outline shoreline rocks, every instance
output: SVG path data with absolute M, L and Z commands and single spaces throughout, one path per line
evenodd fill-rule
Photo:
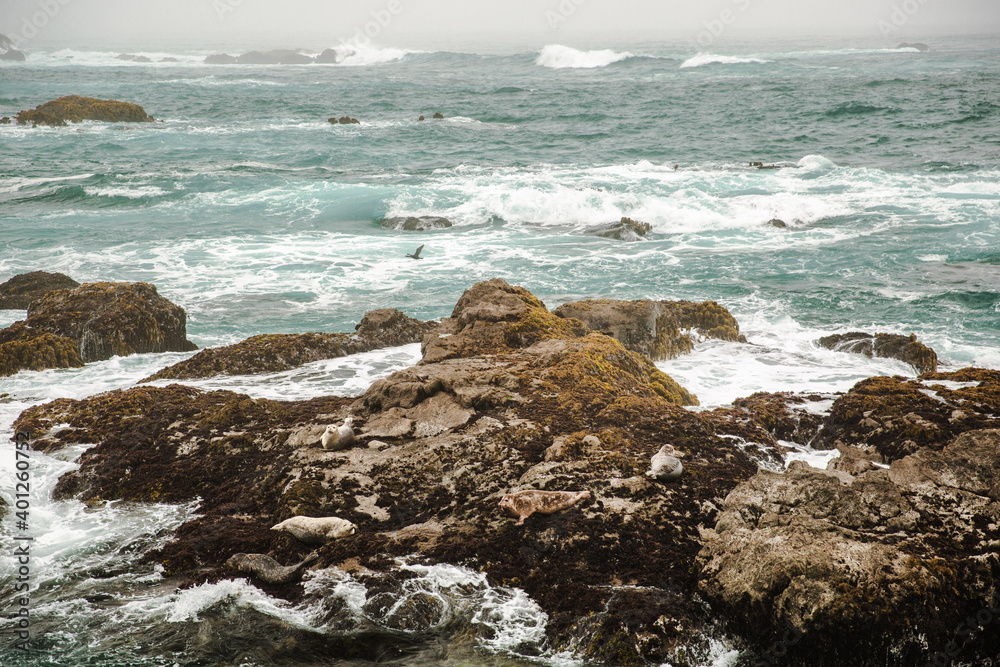
M 24 53 L 18 49 L 15 43 L 7 36 L 0 34 L 0 61 L 25 61 L 26 57 Z
M 64 274 L 39 271 L 33 271 L 16 275 L 0 285 L 0 309 L 16 309 L 27 310 L 32 302 L 50 291 L 57 289 L 74 289 L 81 284 Z

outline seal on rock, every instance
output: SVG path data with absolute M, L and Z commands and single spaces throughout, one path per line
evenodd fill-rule
M 651 458 L 651 469 L 645 473 L 647 477 L 660 481 L 675 481 L 683 474 L 683 465 L 677 457 L 677 453 L 671 444 L 666 444 Z
M 327 450 L 337 451 L 349 448 L 354 443 L 355 435 L 352 426 L 353 418 L 349 415 L 340 426 L 329 425 L 321 437 L 322 446 Z
M 236 553 L 225 562 L 226 567 L 251 575 L 268 584 L 284 584 L 296 582 L 301 578 L 304 569 L 320 558 L 316 552 L 312 552 L 302 561 L 296 565 L 282 566 L 272 557 L 262 554 L 254 554 Z
M 271 530 L 283 531 L 287 532 L 300 541 L 312 544 L 323 544 L 330 540 L 355 534 L 357 530 L 356 526 L 349 521 L 335 517 L 318 517 L 294 516 L 271 527 Z
M 512 515 L 518 517 L 517 526 L 522 525 L 527 517 L 534 513 L 551 514 L 568 508 L 580 501 L 591 497 L 591 491 L 568 492 L 562 491 L 523 490 L 507 494 L 499 501 L 499 506 Z

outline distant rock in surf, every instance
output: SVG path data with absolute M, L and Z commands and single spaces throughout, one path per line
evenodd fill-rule
M 777 228 L 786 228 L 789 226 L 782 220 L 777 218 L 773 218 L 767 223 L 770 225 Z
M 345 59 L 346 55 L 337 49 L 328 48 L 314 58 L 314 62 L 318 64 L 337 64 L 341 62 Z
M 343 116 L 338 119 L 337 117 L 332 117 L 328 118 L 328 122 L 332 124 L 340 124 L 344 125 L 351 124 L 360 124 L 360 121 L 355 118 L 348 116 Z
M 149 57 L 142 55 L 128 54 L 124 53 L 117 56 L 117 59 L 122 61 L 133 62 L 148 63 L 153 61 Z
M 159 60 L 159 62 L 164 63 L 174 63 L 179 62 L 177 58 L 171 57 L 164 57 Z
M 15 43 L 9 38 L 4 35 L 0 34 L 0 60 L 19 61 L 25 61 L 26 57 L 24 53 L 16 47 Z
M 891 358 L 910 364 L 920 373 L 936 372 L 938 359 L 934 350 L 917 341 L 916 335 L 905 336 L 901 335 L 880 333 L 873 335 L 862 332 L 851 332 L 844 334 L 837 334 L 821 338 L 816 342 L 822 347 L 835 351 L 863 354 L 868 357 Z
M 651 231 L 651 227 L 648 223 L 638 222 L 623 216 L 619 222 L 611 223 L 586 229 L 586 233 L 606 238 L 611 238 L 624 241 L 636 241 L 644 238 L 649 231 Z
M 204 61 L 205 64 L 236 64 L 238 61 L 237 57 L 226 54 L 212 54 L 206 57 Z
M 931 50 L 928 44 L 922 43 L 908 43 L 904 42 L 895 47 L 898 49 L 905 49 L 909 48 L 916 49 L 922 52 L 925 52 Z
M 393 217 L 381 219 L 378 224 L 387 229 L 407 231 L 426 231 L 452 227 L 453 223 L 446 218 L 437 216 L 422 216 L 416 217 L 410 216 L 408 217 Z
M 7 116 L 2 116 L 4 117 L 0 117 L 0 125 L 4 125 L 9 124 L 11 123 L 11 119 Z
M 310 64 L 314 62 L 314 58 L 293 50 L 272 50 L 267 52 L 257 51 L 253 51 L 242 54 L 236 60 L 237 64 L 246 64 L 267 65 L 278 64 L 282 65 L 293 64 Z
M 439 112 L 435 112 L 432 117 L 434 119 L 444 119 L 445 117 Z
M 71 95 L 56 99 L 38 106 L 33 110 L 23 110 L 16 115 L 17 123 L 23 125 L 31 123 L 34 127 L 45 125 L 54 127 L 65 126 L 68 122 L 80 122 L 84 120 L 94 120 L 108 122 L 151 122 L 155 119 L 146 113 L 142 106 L 132 103 Z

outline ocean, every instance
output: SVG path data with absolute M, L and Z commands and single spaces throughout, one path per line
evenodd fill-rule
M 703 410 L 761 391 L 836 393 L 871 375 L 914 375 L 906 363 L 827 351 L 815 343 L 823 335 L 853 331 L 914 334 L 938 353 L 943 371 L 972 365 L 1000 370 L 1000 46 L 995 37 L 930 39 L 932 50 L 820 41 L 750 43 L 718 53 L 694 53 L 684 44 L 659 42 L 410 49 L 367 45 L 336 65 L 204 65 L 211 50 L 165 46 L 132 49 L 153 63 L 122 62 L 118 50 L 56 47 L 31 50 L 26 62 L 0 65 L 0 117 L 70 93 L 139 103 L 157 122 L 127 125 L 86 122 L 59 129 L 0 125 L 0 281 L 33 269 L 64 273 L 80 281 L 146 281 L 188 313 L 188 338 L 202 348 L 231 344 L 261 333 L 351 331 L 367 310 L 393 306 L 420 320 L 447 317 L 465 288 L 495 276 L 529 289 L 550 308 L 583 298 L 716 300 L 733 312 L 751 345 L 705 340 L 689 355 L 657 365 L 698 396 Z M 324 633 L 317 608 L 275 600 L 241 579 L 181 591 L 140 558 L 196 513 L 197 502 L 180 506 L 114 502 L 102 510 L 48 497 L 59 475 L 76 467 L 80 446 L 50 455 L 32 453 L 32 653 L 15 650 L 9 633 L 0 645 L 3 665 L 288 665 L 245 649 L 246 636 L 234 628 L 230 647 L 198 639 L 206 617 L 283 623 L 304 633 Z M 543 647 L 545 613 L 519 590 L 494 587 L 479 572 L 439 565 L 419 571 L 414 584 L 445 601 L 455 627 L 485 622 L 493 639 L 471 641 L 458 629 L 413 658 L 412 664 L 489 665 L 579 665 L 581 660 Z M 192 383 L 281 400 L 359 394 L 375 380 L 419 360 L 418 344 L 313 364 L 274 375 L 218 378 Z M 20 373 L 0 380 L 0 443 L 14 437 L 10 424 L 25 408 L 60 397 L 80 398 L 123 387 L 190 355 L 173 353 L 116 358 L 79 369 Z M 363 615 L 364 586 L 349 576 L 326 575 L 307 584 L 339 595 Z M 626 216 L 652 226 L 646 238 L 631 242 L 600 237 L 588 230 Z M 443 216 L 454 226 L 428 231 L 385 230 L 377 221 L 396 216 Z M 0 532 L 0 582 L 10 591 L 17 575 L 10 519 Z M 3 446 L 0 494 L 13 505 L 15 465 L 13 446 Z M 739 652 L 721 635 L 704 665 L 736 665 Z M 0 311 L 0 327 L 24 318 L 24 311 Z M 360 124 L 329 124 L 327 117 L 356 117 Z M 405 257 L 424 244 L 419 262 Z

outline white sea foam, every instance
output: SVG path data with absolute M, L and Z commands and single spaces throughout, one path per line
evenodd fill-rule
M 103 197 L 121 197 L 131 199 L 160 196 L 166 194 L 167 191 L 157 186 L 148 186 L 111 186 L 85 187 L 84 192 L 90 196 Z
M 411 50 L 389 47 L 376 47 L 371 45 L 343 44 L 336 47 L 337 55 L 337 65 L 346 66 L 369 66 L 402 60 L 408 55 L 421 52 Z
M 763 64 L 771 61 L 755 58 L 712 54 L 710 53 L 700 53 L 684 61 L 680 66 L 681 69 L 698 67 L 715 64 L 729 65 L 734 64 Z
M 537 65 L 555 69 L 574 68 L 600 68 L 634 56 L 628 52 L 617 52 L 609 49 L 586 51 L 581 51 L 564 45 L 547 45 L 540 52 L 536 60 Z

